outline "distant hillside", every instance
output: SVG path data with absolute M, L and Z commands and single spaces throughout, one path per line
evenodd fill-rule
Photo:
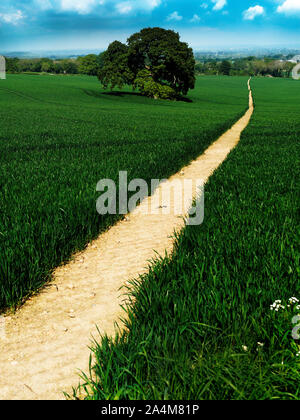
M 14 51 L 10 52 L 0 51 L 0 54 L 5 56 L 13 58 L 15 57 L 20 58 L 40 58 L 44 57 L 54 59 L 71 58 L 75 58 L 86 55 L 91 54 L 98 54 L 103 51 L 100 49 L 98 50 L 74 50 L 52 51 L 37 51 L 33 52 L 27 51 Z

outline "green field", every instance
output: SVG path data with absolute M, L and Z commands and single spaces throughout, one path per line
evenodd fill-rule
M 128 179 L 141 178 L 147 180 L 167 177 L 204 151 L 206 147 L 237 120 L 247 108 L 248 94 L 246 87 L 246 78 L 207 77 L 198 79 L 196 89 L 190 92 L 189 102 L 154 101 L 128 91 L 117 93 L 103 92 L 97 79 L 92 77 L 8 75 L 8 79 L 0 82 L 0 118 L 1 122 L 0 141 L 0 310 L 20 304 L 22 300 L 45 284 L 54 268 L 71 257 L 73 252 L 84 248 L 89 241 L 115 222 L 116 216 L 100 217 L 96 211 L 96 183 L 104 177 L 117 181 L 119 170 L 128 170 Z
M 206 187 L 205 223 L 197 227 L 187 227 L 178 238 L 172 258 L 158 261 L 147 274 L 132 283 L 131 295 L 136 303 L 128 309 L 128 330 L 114 340 L 104 337 L 94 350 L 96 361 L 93 371 L 95 380 L 87 378 L 86 399 L 169 399 L 173 400 L 262 399 L 300 399 L 300 357 L 296 357 L 299 348 L 291 335 L 293 314 L 300 312 L 293 305 L 287 306 L 291 297 L 300 297 L 299 265 L 299 190 L 300 84 L 293 80 L 252 79 L 256 109 L 254 115 L 239 144 L 226 161 L 210 179 Z M 221 91 L 227 82 L 216 79 L 203 79 L 198 82 L 199 96 L 203 93 L 202 87 L 210 83 L 222 83 Z M 281 300 L 285 309 L 270 311 L 270 305 L 276 300 Z

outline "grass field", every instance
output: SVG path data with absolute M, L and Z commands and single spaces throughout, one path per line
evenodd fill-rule
M 132 283 L 131 296 L 135 302 L 128 310 L 129 319 L 126 323 L 129 332 L 121 334 L 114 342 L 105 337 L 94 349 L 96 363 L 93 370 L 95 380 L 87 378 L 86 399 L 208 399 L 300 399 L 299 346 L 292 338 L 292 316 L 299 312 L 290 297 L 300 297 L 299 269 L 299 146 L 300 129 L 299 108 L 300 84 L 292 80 L 254 79 L 252 84 L 256 106 L 253 119 L 243 135 L 240 144 L 211 178 L 206 187 L 205 222 L 199 227 L 187 227 L 178 238 L 173 258 L 160 260 L 151 268 L 150 273 Z M 281 300 L 284 307 L 272 312 L 270 306 L 276 300 Z
M 119 170 L 127 170 L 129 179 L 142 178 L 148 181 L 152 178 L 164 178 L 179 170 L 182 166 L 203 152 L 205 148 L 243 114 L 247 106 L 246 78 L 207 77 L 198 79 L 196 89 L 190 93 L 189 98 L 192 102 L 155 101 L 127 92 L 120 94 L 101 91 L 100 85 L 96 78 L 88 77 L 9 75 L 7 80 L 0 83 L 0 117 L 1 121 L 0 140 L 0 310 L 19 304 L 22 300 L 45 284 L 54 268 L 64 261 L 68 260 L 73 252 L 84 248 L 87 243 L 115 221 L 115 216 L 100 217 L 96 211 L 96 183 L 104 177 L 117 181 Z

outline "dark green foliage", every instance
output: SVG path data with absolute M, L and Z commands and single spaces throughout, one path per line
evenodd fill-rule
M 149 182 L 153 178 L 166 178 L 196 157 L 243 113 L 247 105 L 246 78 L 233 78 L 228 80 L 213 78 L 201 79 L 190 97 L 193 103 L 154 101 L 125 89 L 121 92 L 110 93 L 99 90 L 99 84 L 96 77 L 80 76 L 75 77 L 8 75 L 7 80 L 0 84 L 0 117 L 1 121 L 0 144 L 0 309 L 17 304 L 26 296 L 45 284 L 52 270 L 62 262 L 68 260 L 73 252 L 84 248 L 89 241 L 116 221 L 114 216 L 100 217 L 96 211 L 96 201 L 100 194 L 95 191 L 99 179 L 108 178 L 118 182 L 119 170 L 128 170 L 128 179 L 142 178 Z
M 50 60 L 43 60 L 41 68 L 41 72 L 45 72 L 50 73 L 54 72 L 55 68 L 53 61 L 49 59 Z
M 163 99 L 172 99 L 177 95 L 186 95 L 190 89 L 193 89 L 195 85 L 195 62 L 193 52 L 186 43 L 180 42 L 179 34 L 172 31 L 159 28 L 147 28 L 133 35 L 129 38 L 126 45 L 116 41 L 110 45 L 104 56 L 104 65 L 98 76 L 104 88 L 111 87 L 112 89 L 116 86 L 121 87 L 126 84 L 129 84 L 139 88 L 143 95 L 151 97 L 157 97 Z M 142 81 L 143 78 L 148 80 Z
M 53 69 L 54 73 L 59 74 L 63 73 L 63 68 L 60 62 L 56 62 L 55 64 L 54 62 L 54 67 Z
M 254 57 L 238 58 L 234 57 L 230 63 L 226 60 L 227 64 L 225 66 L 221 63 L 225 60 L 207 58 L 198 56 L 199 62 L 197 59 L 195 70 L 196 68 L 196 74 L 202 74 L 213 75 L 222 74 L 225 70 L 227 75 L 236 76 L 263 76 L 270 75 L 274 77 L 284 77 L 288 78 L 291 76 L 292 70 L 295 64 L 287 61 L 288 57 L 283 56 L 281 60 L 266 57 L 262 59 Z
M 230 74 L 231 68 L 232 66 L 230 62 L 226 60 L 225 60 L 221 63 L 220 68 L 220 73 L 224 75 L 229 76 Z
M 89 54 L 89 55 L 82 57 L 78 58 L 79 67 L 78 68 L 79 73 L 88 75 L 93 76 L 97 76 L 97 75 L 101 68 L 101 60 L 98 55 L 93 54 Z
M 136 80 L 135 78 L 134 84 L 140 91 L 144 95 L 151 98 L 159 99 L 168 99 L 172 100 L 176 99 L 177 95 L 176 91 L 167 85 L 164 85 L 154 81 L 150 71 L 145 69 L 140 71 L 137 75 Z
M 94 353 L 96 362 L 93 371 L 93 380 L 87 375 L 87 399 L 169 399 L 174 400 L 285 399 L 300 400 L 300 359 L 296 357 L 297 347 L 291 336 L 293 326 L 292 319 L 270 311 L 270 304 L 279 299 L 285 300 L 300 294 L 299 269 L 299 140 L 300 133 L 299 108 L 300 84 L 292 81 L 254 79 L 252 83 L 256 105 L 254 117 L 236 149 L 210 179 L 206 186 L 205 201 L 205 220 L 202 226 L 188 226 L 177 239 L 173 257 L 155 262 L 148 274 L 133 282 L 130 294 L 133 303 L 128 309 L 127 331 L 113 341 L 105 337 L 95 346 Z
M 103 62 L 103 67 L 98 73 L 98 77 L 104 88 L 107 89 L 109 86 L 112 90 L 116 87 L 121 89 L 124 85 L 133 83 L 134 77 L 128 66 L 128 47 L 120 42 L 116 41 L 109 45 L 107 51 L 103 54 L 102 58 Z
M 7 73 L 34 73 L 38 74 L 42 72 L 50 73 L 63 74 L 77 74 L 78 72 L 79 61 L 81 58 L 77 60 L 72 59 L 54 60 L 47 58 L 22 59 L 14 58 L 6 58 L 7 68 Z M 100 64 L 101 62 L 100 57 L 96 56 Z
M 17 58 L 12 58 L 6 57 L 6 71 L 9 73 L 17 73 L 19 70 L 18 63 L 19 65 L 19 59 Z
M 74 61 L 66 59 L 65 59 L 60 62 L 62 69 L 65 74 L 74 74 L 78 73 L 78 69 L 77 65 Z
M 146 68 L 150 70 L 152 76 L 154 81 L 161 84 L 167 84 L 179 94 L 186 95 L 189 90 L 194 88 L 195 84 L 195 61 L 192 49 L 185 43 L 181 42 L 179 34 L 173 31 L 160 28 L 147 28 L 133 35 L 128 39 L 129 53 L 128 63 L 131 70 L 137 76 L 138 72 Z
M 105 56 L 105 52 L 103 52 L 99 54 L 98 57 L 98 61 L 100 69 L 101 70 L 103 68 L 104 64 Z

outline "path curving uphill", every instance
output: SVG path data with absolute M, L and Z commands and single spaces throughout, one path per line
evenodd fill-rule
M 75 255 L 73 261 L 55 271 L 53 281 L 38 295 L 29 300 L 17 313 L 5 318 L 5 331 L 0 336 L 0 399 L 18 400 L 33 399 L 47 400 L 64 399 L 63 391 L 71 392 L 72 386 L 77 386 L 79 370 L 88 372 L 88 367 L 90 352 L 88 348 L 92 336 L 99 336 L 95 324 L 101 333 L 114 334 L 115 323 L 123 314 L 120 306 L 124 300 L 119 289 L 127 280 L 147 271 L 148 262 L 158 254 L 172 251 L 174 230 L 181 230 L 185 224 L 183 218 L 174 213 L 174 202 L 169 203 L 170 208 L 163 211 L 165 206 L 161 199 L 162 190 L 177 181 L 192 180 L 196 181 L 201 179 L 205 182 L 222 163 L 230 152 L 238 144 L 242 132 L 248 124 L 254 110 L 251 88 L 249 79 L 249 109 L 241 119 L 206 150 L 204 154 L 173 176 L 156 190 L 153 196 L 145 199 L 137 209 L 94 241 L 82 252 Z M 186 215 L 196 190 L 192 188 L 188 194 L 184 193 L 184 203 L 181 215 Z M 145 214 L 148 207 L 161 208 L 160 214 Z

